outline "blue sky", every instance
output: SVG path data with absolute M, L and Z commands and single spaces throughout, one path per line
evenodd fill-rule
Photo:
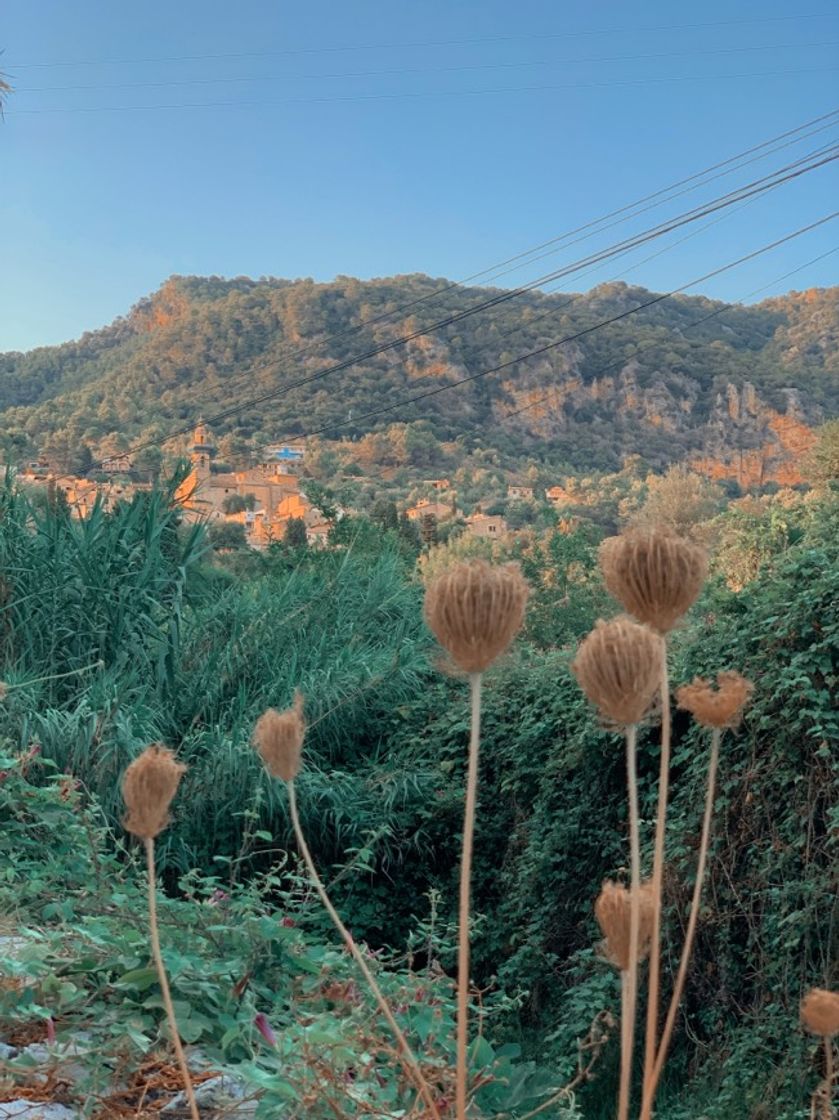
M 457 280 L 839 106 L 839 6 L 827 0 L 634 4 L 572 0 L 355 0 L 293 4 L 258 0 L 148 0 L 136 6 L 105 0 L 6 0 L 0 9 L 1 64 L 16 86 L 0 131 L 0 351 L 56 343 L 104 325 L 173 274 L 373 277 L 418 271 Z M 565 285 L 572 291 L 620 276 L 666 291 L 839 207 L 839 162 L 748 205 L 677 246 L 665 241 Z M 839 243 L 839 220 L 699 288 L 713 296 L 735 300 L 768 283 L 770 292 L 839 282 L 839 253 L 774 286 L 772 280 Z M 508 276 L 503 283 L 519 284 L 839 138 L 838 123 L 805 142 L 635 221 Z

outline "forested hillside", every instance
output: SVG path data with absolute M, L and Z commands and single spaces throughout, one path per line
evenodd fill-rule
M 432 439 L 495 449 L 511 463 L 533 455 L 574 468 L 615 469 L 626 455 L 640 453 L 654 469 L 683 458 L 703 459 L 707 472 L 725 478 L 737 457 L 756 455 L 753 481 L 795 481 L 785 464 L 806 445 L 809 427 L 839 412 L 839 288 L 810 290 L 749 306 L 720 304 L 701 297 L 672 296 L 611 325 L 529 359 L 513 360 L 652 300 L 651 292 L 621 283 L 604 284 L 583 295 L 524 293 L 442 328 L 434 324 L 501 293 L 415 275 L 366 282 L 342 277 L 331 282 L 174 277 L 112 325 L 61 346 L 0 355 L 0 418 L 8 461 L 48 448 L 62 462 L 87 445 L 95 456 L 161 437 L 177 427 L 271 392 L 277 395 L 219 422 L 215 430 L 234 454 L 249 455 L 264 441 L 321 431 L 325 439 L 353 439 L 396 422 L 410 422 Z M 412 341 L 295 388 L 295 383 L 414 332 L 428 330 Z M 506 368 L 412 404 L 400 405 L 405 398 L 501 366 Z M 377 417 L 365 415 L 391 405 L 399 406 Z

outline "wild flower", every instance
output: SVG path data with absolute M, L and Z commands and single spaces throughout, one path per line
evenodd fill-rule
M 172 752 L 158 743 L 148 747 L 128 766 L 123 779 L 122 793 L 128 811 L 124 820 L 125 829 L 143 840 L 152 840 L 162 832 L 169 822 L 169 809 L 186 766 L 177 762 Z
M 425 617 L 430 629 L 458 667 L 469 674 L 471 699 L 470 739 L 465 797 L 459 900 L 456 1065 L 455 1084 L 457 1120 L 465 1120 L 467 1105 L 467 1064 L 470 963 L 469 919 L 471 895 L 471 874 L 477 794 L 482 680 L 482 673 L 507 649 L 523 623 L 529 588 L 517 564 L 493 566 L 481 559 L 459 564 L 438 576 L 428 587 L 425 598 Z
M 595 915 L 604 937 L 603 950 L 607 959 L 622 972 L 629 971 L 633 957 L 631 946 L 631 921 L 632 893 L 626 886 L 606 880 L 595 903 Z M 638 892 L 639 928 L 634 961 L 640 964 L 649 953 L 652 930 L 652 895 L 650 882 L 643 882 Z
M 270 774 L 286 782 L 292 781 L 300 771 L 302 749 L 306 728 L 303 716 L 303 695 L 298 691 L 295 695 L 293 706 L 280 713 L 272 708 L 265 711 L 257 721 L 253 734 L 253 741 Z
M 822 1038 L 824 1051 L 824 1078 L 813 1099 L 813 1115 L 815 1115 L 816 1101 L 821 1097 L 821 1109 L 823 1120 L 833 1120 L 835 1115 L 832 1104 L 834 1091 L 834 1066 L 833 1039 L 839 1032 L 839 992 L 812 987 L 806 994 L 801 1004 L 801 1019 L 804 1026 L 809 1032 Z
M 157 916 L 154 840 L 169 822 L 169 809 L 186 767 L 177 761 L 171 751 L 161 744 L 153 744 L 146 748 L 128 767 L 123 778 L 122 791 L 127 810 L 123 827 L 144 841 L 147 869 L 149 926 L 151 947 L 173 1043 L 192 1120 L 201 1120 L 188 1067 L 181 1040 L 165 967 L 161 954 Z
M 603 541 L 599 550 L 600 565 L 608 591 L 637 619 L 663 634 L 669 632 L 697 598 L 707 575 L 707 555 L 703 549 L 661 528 L 647 530 L 636 529 Z
M 812 988 L 806 994 L 801 1004 L 801 1019 L 804 1026 L 810 1033 L 825 1038 L 831 1038 L 839 1033 L 839 992 L 816 988 Z
M 717 674 L 716 689 L 708 679 L 697 677 L 689 684 L 681 686 L 676 693 L 677 705 L 681 709 L 690 711 L 698 723 L 709 728 L 736 728 L 742 719 L 743 711 L 754 689 L 754 684 L 735 671 L 725 671 Z
M 482 673 L 506 650 L 521 627 L 530 588 L 515 563 L 493 566 L 481 559 L 459 564 L 443 573 L 430 584 L 425 597 L 425 616 L 429 627 L 460 669 L 469 673 Z
M 306 728 L 303 718 L 304 698 L 297 690 L 292 707 L 281 713 L 269 708 L 257 721 L 251 739 L 270 774 L 286 783 L 290 816 L 297 844 L 313 886 L 321 902 L 365 979 L 397 1042 L 405 1070 L 429 1108 L 434 1120 L 440 1120 L 432 1094 L 413 1052 L 361 950 L 335 908 L 314 862 L 301 823 L 297 803 L 295 780 L 300 771 Z M 294 925 L 293 920 L 284 916 L 282 925 Z
M 607 622 L 600 621 L 581 643 L 571 667 L 583 691 L 604 719 L 617 726 L 637 724 L 648 714 L 659 686 L 664 649 L 661 639 L 650 629 L 623 616 Z

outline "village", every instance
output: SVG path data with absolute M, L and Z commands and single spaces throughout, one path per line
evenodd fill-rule
M 303 525 L 308 546 L 324 547 L 335 521 L 357 511 L 339 508 L 326 515 L 306 495 L 303 471 L 306 460 L 306 439 L 290 440 L 265 447 L 258 465 L 238 470 L 216 469 L 216 448 L 210 426 L 200 419 L 194 430 L 189 451 L 189 472 L 174 493 L 187 521 L 241 526 L 245 544 L 260 551 L 285 538 L 291 523 Z M 120 454 L 100 461 L 95 478 L 59 475 L 46 458 L 29 462 L 20 470 L 19 479 L 25 485 L 61 493 L 73 517 L 85 518 L 98 504 L 107 510 L 153 487 L 151 482 L 138 481 L 132 477 L 133 465 L 131 454 Z M 417 526 L 424 541 L 433 540 L 438 524 L 461 522 L 465 535 L 497 541 L 514 533 L 503 515 L 480 508 L 467 516 L 458 506 L 456 493 L 448 478 L 428 479 L 417 489 L 425 494 L 400 511 Z M 541 499 L 534 486 L 511 482 L 502 496 L 513 502 L 533 502 Z M 557 485 L 544 490 L 544 500 L 557 510 L 574 502 L 565 487 Z

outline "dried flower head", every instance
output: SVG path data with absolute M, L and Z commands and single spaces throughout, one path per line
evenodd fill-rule
M 816 1035 L 830 1038 L 839 1033 L 839 993 L 817 988 L 811 988 L 807 993 L 801 1003 L 801 1020 L 806 1029 Z
M 506 650 L 522 625 L 529 588 L 516 563 L 493 566 L 481 560 L 472 560 L 455 566 L 437 577 L 429 587 L 425 599 L 425 617 L 429 627 L 460 669 L 470 673 L 480 673 L 489 667 L 496 658 Z
M 154 839 L 169 823 L 169 808 L 186 767 L 177 761 L 171 751 L 161 744 L 155 744 L 146 748 L 128 767 L 123 777 L 122 794 L 128 811 L 123 822 L 126 830 L 143 839 Z
M 256 723 L 253 734 L 253 742 L 270 774 L 287 782 L 294 780 L 300 769 L 302 748 L 306 727 L 303 715 L 303 695 L 298 691 L 295 695 L 293 706 L 281 712 L 274 709 L 267 709 Z
M 8 692 L 8 685 L 4 682 L 0 680 L 0 701 L 2 701 L 6 696 Z
M 571 669 L 590 702 L 596 706 L 604 719 L 611 724 L 622 726 L 638 723 L 649 711 L 659 686 L 664 658 L 664 645 L 662 639 L 650 629 L 624 616 L 605 622 L 600 620 L 580 645 Z
M 620 536 L 605 539 L 599 548 L 599 560 L 607 589 L 633 616 L 661 633 L 668 633 L 697 598 L 707 574 L 707 555 L 703 549 L 663 529 L 655 528 L 650 530 L 630 530 Z
M 626 971 L 630 965 L 630 946 L 632 891 L 625 886 L 607 879 L 595 903 L 595 915 L 604 937 L 603 950 L 608 960 L 622 971 Z M 652 938 L 654 902 L 651 882 L 643 882 L 639 889 L 639 934 L 637 962 L 644 961 L 649 951 Z
M 698 723 L 711 728 L 734 728 L 740 723 L 743 711 L 754 689 L 753 683 L 734 671 L 718 672 L 716 688 L 708 679 L 697 677 L 689 684 L 681 686 L 676 693 L 678 707 L 691 712 Z

